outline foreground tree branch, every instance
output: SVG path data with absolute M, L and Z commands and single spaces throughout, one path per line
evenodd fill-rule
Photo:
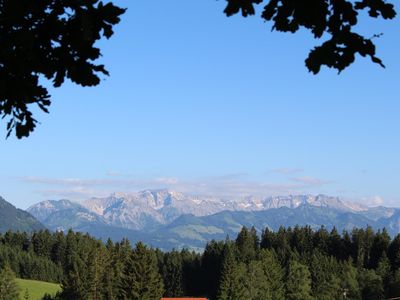
M 105 4 L 97 0 L 0 0 L 0 114 L 9 121 L 7 123 L 8 137 L 14 129 L 18 138 L 27 137 L 34 129 L 37 122 L 32 115 L 29 107 L 34 104 L 47 114 L 50 103 L 50 96 L 46 88 L 39 83 L 41 76 L 51 81 L 55 87 L 61 86 L 66 78 L 73 82 L 82 86 L 94 86 L 99 84 L 101 74 L 109 75 L 104 66 L 94 63 L 101 55 L 100 49 L 95 47 L 95 43 L 103 37 L 110 38 L 113 34 L 113 26 L 117 24 L 125 10 L 110 3 Z
M 393 19 L 397 15 L 393 5 L 382 0 L 364 0 L 358 1 L 346 0 L 227 0 L 228 4 L 224 12 L 227 16 L 231 16 L 240 13 L 245 17 L 256 14 L 255 5 L 265 3 L 261 16 L 265 21 L 272 22 L 272 29 L 277 31 L 294 33 L 303 27 L 311 32 L 316 40 L 325 37 L 329 38 L 319 46 L 312 49 L 305 63 L 310 72 L 317 74 L 323 65 L 332 68 L 337 69 L 339 73 L 354 62 L 356 53 L 364 57 L 369 56 L 373 62 L 378 64 L 384 68 L 383 62 L 376 55 L 376 48 L 372 38 L 368 38 L 354 32 L 354 27 L 359 21 L 359 13 L 365 9 L 371 18 Z

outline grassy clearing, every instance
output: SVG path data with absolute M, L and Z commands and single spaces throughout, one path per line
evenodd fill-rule
M 49 294 L 53 295 L 62 288 L 57 284 L 40 281 L 30 280 L 21 279 L 17 279 L 17 282 L 20 288 L 20 299 L 24 299 L 24 296 L 27 289 L 28 291 L 30 300 L 40 300 L 46 293 Z

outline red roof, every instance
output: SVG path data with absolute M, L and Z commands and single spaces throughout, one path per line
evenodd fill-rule
M 206 298 L 161 298 L 161 300 L 209 300 Z

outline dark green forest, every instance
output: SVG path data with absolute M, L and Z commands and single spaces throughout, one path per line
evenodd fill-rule
M 147 247 L 142 242 L 132 246 L 127 239 L 115 243 L 109 240 L 105 243 L 86 234 L 70 231 L 66 233 L 43 231 L 33 233 L 7 232 L 0 236 L 0 268 L 4 270 L 11 269 L 17 277 L 60 283 L 63 291 L 54 297 L 46 295 L 45 299 L 158 299 L 162 296 L 202 296 L 211 299 L 286 299 L 290 300 L 315 299 L 358 299 L 373 300 L 400 296 L 400 234 L 392 239 L 385 230 L 374 232 L 372 228 L 360 229 L 340 233 L 335 229 L 328 231 L 324 228 L 314 231 L 309 227 L 281 228 L 274 232 L 266 229 L 258 236 L 256 229 L 244 227 L 234 240 L 210 241 L 202 254 L 185 249 L 178 251 L 165 252 Z M 5 278 L 0 278 L 0 286 Z

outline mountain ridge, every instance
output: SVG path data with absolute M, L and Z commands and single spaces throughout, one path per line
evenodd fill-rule
M 67 200 L 47 200 L 32 206 L 27 210 L 41 221 L 46 223 L 46 218 L 54 212 L 68 208 L 73 208 L 82 212 L 85 208 L 87 214 L 95 214 L 107 224 L 113 226 L 136 230 L 142 230 L 150 226 L 159 225 L 165 225 L 170 223 L 180 216 L 186 214 L 192 214 L 199 217 L 210 215 L 226 210 L 233 211 L 259 211 L 282 207 L 295 208 L 307 204 L 318 207 L 326 207 L 342 211 L 353 211 L 358 212 L 367 211 L 368 208 L 357 203 L 342 200 L 337 197 L 333 197 L 322 195 L 298 195 L 267 197 L 260 197 L 250 196 L 232 200 L 208 196 L 194 196 L 172 191 L 160 189 L 161 190 L 146 190 L 131 194 L 114 193 L 107 197 L 99 198 L 91 198 L 80 203 Z
M 286 226 L 307 225 L 315 229 L 324 226 L 328 228 L 336 227 L 340 230 L 350 230 L 354 227 L 363 227 L 370 225 L 377 230 L 386 226 L 393 236 L 400 232 L 400 209 L 382 207 L 370 208 L 356 203 L 345 201 L 339 198 L 322 195 L 313 196 L 308 195 L 266 197 L 246 197 L 238 201 L 210 197 L 190 196 L 167 190 L 149 190 L 132 194 L 113 194 L 109 197 L 99 198 L 94 198 L 78 203 L 67 200 L 55 201 L 43 201 L 27 209 L 44 224 L 53 230 L 66 230 L 71 228 L 77 231 L 88 232 L 102 239 L 112 238 L 116 240 L 127 236 L 133 243 L 141 240 L 153 246 L 166 249 L 189 247 L 195 249 L 201 249 L 209 239 L 224 239 L 227 235 L 234 236 L 244 226 L 254 226 L 259 230 L 267 228 L 275 230 L 282 225 Z
M 24 231 L 31 232 L 46 229 L 44 226 L 29 213 L 23 210 L 17 208 L 0 196 L 0 234 L 9 230 L 16 231 Z

